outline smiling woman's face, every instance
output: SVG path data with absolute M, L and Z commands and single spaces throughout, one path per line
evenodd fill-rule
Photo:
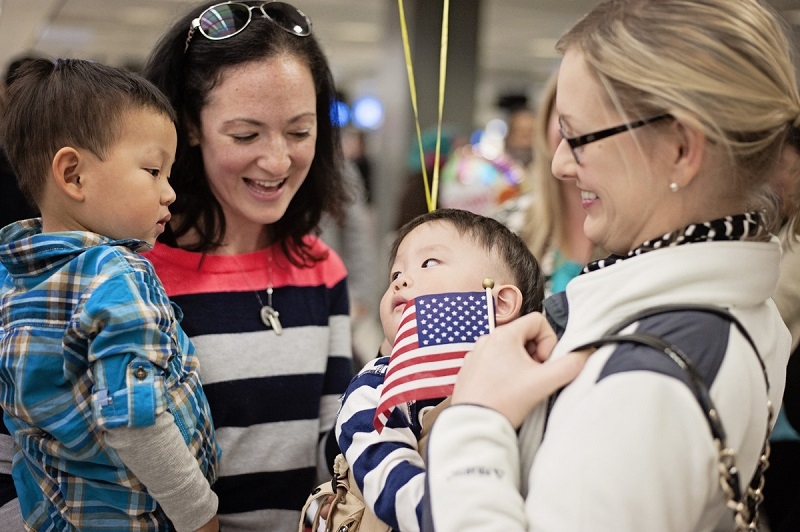
M 222 70 L 220 83 L 208 94 L 208 103 L 201 109 L 201 130 L 190 135 L 191 144 L 200 146 L 208 182 L 224 212 L 228 233 L 235 231 L 252 232 L 254 228 L 273 223 L 281 218 L 306 177 L 314 157 L 317 132 L 316 97 L 312 75 L 307 65 L 292 56 L 280 55 L 267 60 L 247 63 Z
M 582 146 L 582 164 L 577 164 L 567 142 L 561 141 L 554 155 L 552 168 L 553 174 L 581 191 L 583 209 L 586 213 L 584 231 L 590 240 L 612 252 L 624 254 L 650 238 L 654 238 L 676 229 L 675 201 L 679 196 L 670 192 L 666 151 L 658 148 L 652 140 L 656 139 L 656 124 L 619 134 Z M 568 50 L 559 69 L 557 100 L 557 110 L 565 136 L 575 137 L 622 124 L 629 121 L 610 105 L 604 87 L 589 70 L 580 51 Z

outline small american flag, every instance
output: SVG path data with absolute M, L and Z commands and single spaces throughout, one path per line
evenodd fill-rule
M 472 349 L 478 337 L 490 331 L 486 291 L 437 294 L 417 297 L 406 304 L 394 343 L 384 385 L 374 419 L 374 427 L 380 434 L 395 406 L 411 401 L 446 397 L 452 394 L 457 375 L 466 353 Z

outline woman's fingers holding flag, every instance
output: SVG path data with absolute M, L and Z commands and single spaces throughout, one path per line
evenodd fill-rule
M 574 379 L 583 367 L 589 352 L 571 353 L 553 360 L 548 360 L 557 339 L 555 334 L 541 313 L 531 313 L 496 328 L 493 333 L 479 338 L 473 351 L 467 354 L 458 375 L 451 404 L 467 403 L 479 405 L 494 409 L 506 416 L 515 428 L 519 427 L 530 410 L 554 392 Z

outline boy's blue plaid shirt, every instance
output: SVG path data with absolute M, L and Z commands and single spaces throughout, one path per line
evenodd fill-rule
M 101 432 L 118 427 L 141 427 L 154 425 L 156 416 L 167 409 L 172 415 L 209 481 L 213 482 L 219 457 L 207 402 L 200 385 L 197 358 L 187 336 L 179 326 L 175 312 L 149 262 L 134 251 L 144 244 L 138 241 L 114 241 L 93 233 L 79 232 L 42 234 L 39 222 L 24 221 L 0 230 L 0 278 L 3 282 L 0 303 L 0 403 L 5 411 L 4 419 L 18 447 L 12 467 L 24 517 L 27 513 L 34 528 L 68 529 L 62 516 L 69 515 L 75 529 L 90 530 L 99 524 L 108 530 L 166 530 L 169 526 L 162 511 L 113 451 L 102 444 Z

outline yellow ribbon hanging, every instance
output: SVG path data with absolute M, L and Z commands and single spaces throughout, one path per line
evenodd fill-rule
M 416 89 L 411 58 L 406 21 L 405 20 L 403 0 L 398 0 L 398 4 L 403 42 L 412 106 L 414 113 L 416 130 L 426 201 L 429 212 L 435 210 L 438 198 L 439 170 L 443 110 L 446 81 L 446 72 L 448 37 L 449 0 L 444 0 L 440 52 L 438 108 L 437 131 L 432 182 L 429 186 L 429 183 L 422 144 L 421 132 L 416 94 Z

